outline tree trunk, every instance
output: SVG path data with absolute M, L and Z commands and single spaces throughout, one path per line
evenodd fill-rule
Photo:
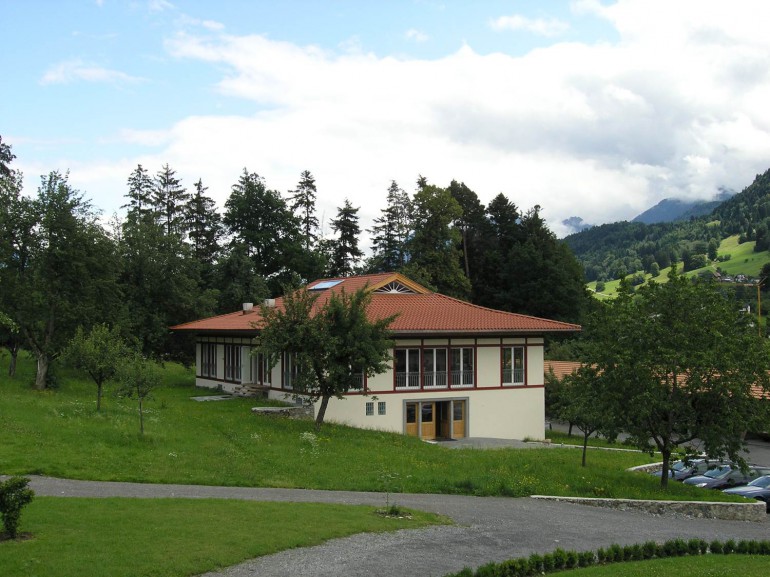
M 8 377 L 15 377 L 19 347 L 20 346 L 16 343 L 7 346 L 11 357 L 8 372 Z
M 667 490 L 670 473 L 670 461 L 671 451 L 667 449 L 661 451 L 663 461 L 661 471 L 661 489 Z
M 36 352 L 37 362 L 37 368 L 34 388 L 38 390 L 44 390 L 46 387 L 47 374 L 50 366 L 50 359 L 47 354 L 40 352 Z
M 586 460 L 587 448 L 588 440 L 590 435 L 589 432 L 585 431 L 584 434 L 583 448 L 582 457 L 582 466 L 585 467 L 586 465 Z
M 139 400 L 139 405 L 140 427 L 140 434 L 142 435 L 144 434 L 143 419 L 143 399 L 140 395 Z
M 319 432 L 323 423 L 325 414 L 328 404 L 330 397 L 325 395 L 322 398 L 320 407 L 317 415 L 315 421 L 315 428 L 316 432 Z
M 100 412 L 101 405 L 102 389 L 102 383 L 100 382 L 98 383 L 97 384 L 97 404 L 96 408 L 97 412 Z

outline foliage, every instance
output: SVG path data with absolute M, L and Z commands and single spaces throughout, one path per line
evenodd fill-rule
M 163 379 L 160 367 L 156 362 L 143 358 L 140 354 L 136 353 L 127 357 L 118 368 L 117 377 L 121 385 L 119 394 L 129 398 L 137 397 L 140 426 L 140 434 L 144 435 L 144 402 L 150 398 L 151 391 L 159 387 Z
M 13 540 L 18 536 L 18 530 L 20 519 L 22 509 L 31 502 L 34 496 L 34 491 L 28 488 L 29 479 L 17 476 L 0 483 L 0 513 L 6 534 Z
M 129 348 L 118 327 L 109 328 L 106 324 L 100 323 L 93 326 L 87 334 L 82 327 L 78 327 L 75 335 L 65 350 L 65 355 L 71 365 L 86 372 L 93 380 L 97 387 L 97 399 L 96 410 L 100 412 L 103 387 L 106 381 L 113 379 L 117 372 L 120 364 L 129 352 Z
M 374 219 L 374 226 L 370 229 L 373 255 L 369 267 L 373 272 L 388 272 L 400 270 L 405 264 L 407 259 L 407 252 L 406 243 L 411 234 L 411 200 L 408 195 L 395 181 L 391 181 L 387 195 L 386 208 L 381 209 L 381 216 Z
M 301 173 L 299 182 L 296 189 L 290 192 L 291 204 L 290 208 L 298 218 L 300 222 L 301 233 L 303 237 L 305 249 L 309 251 L 314 245 L 318 238 L 317 231 L 319 224 L 318 219 L 315 215 L 316 207 L 316 197 L 317 191 L 314 178 L 310 172 L 306 170 Z
M 527 558 L 512 559 L 497 563 L 488 563 L 479 567 L 474 571 L 468 568 L 444 577 L 527 577 L 533 575 L 545 575 L 557 572 L 568 575 L 598 574 L 625 575 L 625 568 L 613 567 L 611 572 L 569 571 L 578 567 L 583 568 L 595 565 L 603 566 L 622 563 L 645 561 L 639 573 L 628 572 L 633 575 L 664 574 L 655 572 L 652 568 L 657 560 L 680 557 L 710 557 L 706 563 L 701 563 L 696 559 L 688 559 L 682 568 L 694 565 L 705 568 L 712 564 L 721 564 L 712 557 L 726 555 L 736 552 L 742 555 L 770 555 L 770 541 L 743 540 L 737 543 L 731 539 L 723 543 L 717 540 L 708 545 L 704 541 L 696 539 L 687 542 L 681 539 L 672 539 L 659 544 L 652 541 L 642 544 L 622 546 L 618 544 L 592 551 L 580 552 L 558 548 L 551 553 L 543 555 L 534 554 Z M 713 574 L 731 574 L 730 569 L 743 565 L 747 559 L 740 559 L 737 564 L 727 564 L 727 571 Z M 762 570 L 766 568 L 766 562 L 758 565 L 759 572 L 753 570 L 752 574 L 760 575 Z M 665 574 L 677 574 L 682 573 L 669 564 L 670 571 Z M 699 574 L 703 572 L 687 570 L 686 574 Z
M 739 451 L 743 446 L 742 433 L 763 418 L 764 406 L 752 396 L 752 386 L 767 388 L 766 346 L 751 325 L 752 318 L 740 312 L 732 299 L 727 298 L 714 282 L 686 279 L 673 269 L 666 284 L 652 283 L 638 290 L 634 298 L 625 284 L 618 297 L 591 319 L 587 332 L 591 344 L 586 361 L 601 375 L 603 398 L 620 418 L 620 425 L 641 450 L 657 449 L 663 456 L 662 488 L 667 486 L 670 457 L 673 451 L 696 438 L 703 441 L 705 452 L 714 458 L 726 455 L 740 463 Z
M 3 288 L 3 307 L 15 322 L 25 343 L 36 355 L 38 366 L 35 382 L 36 388 L 45 389 L 47 371 L 52 360 L 59 356 L 79 325 L 89 326 L 99 320 L 110 320 L 120 308 L 118 302 L 117 271 L 114 247 L 98 223 L 96 213 L 79 192 L 70 187 L 67 175 L 53 172 L 42 178 L 37 197 L 33 201 L 17 195 L 11 198 L 11 228 L 14 240 L 13 247 L 0 270 Z
M 344 205 L 338 209 L 337 218 L 332 220 L 330 224 L 332 229 L 338 236 L 331 241 L 328 276 L 334 277 L 349 276 L 355 272 L 356 266 L 363 254 L 358 245 L 358 238 L 361 232 L 358 223 L 358 214 L 359 208 L 354 208 L 348 199 L 345 199 Z
M 281 354 L 291 354 L 298 369 L 295 389 L 312 401 L 320 400 L 321 404 L 316 417 L 316 428 L 320 430 L 329 400 L 333 397 L 342 398 L 343 394 L 363 387 L 364 379 L 387 370 L 392 343 L 388 328 L 395 317 L 370 320 L 367 315 L 367 308 L 372 298 L 368 288 L 364 287 L 349 295 L 346 291 L 332 292 L 324 302 L 319 302 L 319 294 L 312 294 L 307 289 L 287 290 L 281 308 L 262 307 L 263 324 L 259 328 L 260 349 L 275 363 Z

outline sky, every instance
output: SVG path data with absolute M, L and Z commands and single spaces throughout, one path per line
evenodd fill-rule
M 140 164 L 154 174 L 167 163 L 190 189 L 200 179 L 221 208 L 244 169 L 262 175 L 268 187 L 289 195 L 306 169 L 316 178 L 318 214 L 325 234 L 346 198 L 359 209 L 360 225 L 367 229 L 381 213 L 392 180 L 412 194 L 419 176 L 440 187 L 462 180 L 485 204 L 502 192 L 524 212 L 538 204 L 549 226 L 559 237 L 571 231 L 561 221 L 575 215 L 592 224 L 629 220 L 664 198 L 711 199 L 721 187 L 740 191 L 770 167 L 770 3 L 763 0 L 464 0 L 219 0 L 0 0 L 1 66 L 0 135 L 18 157 L 12 165 L 24 173 L 25 194 L 35 195 L 42 174 L 69 171 L 70 183 L 107 216 L 122 210 L 128 175 Z

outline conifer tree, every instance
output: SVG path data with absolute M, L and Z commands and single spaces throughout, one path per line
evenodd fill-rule
M 316 232 L 319 226 L 318 218 L 315 215 L 316 189 L 315 180 L 310 172 L 306 170 L 301 173 L 300 180 L 295 190 L 290 191 L 291 209 L 299 219 L 301 232 L 303 239 L 305 249 L 309 251 L 314 246 L 318 236 Z
M 337 218 L 331 221 L 331 228 L 339 235 L 332 242 L 332 252 L 329 272 L 330 276 L 349 276 L 353 274 L 356 266 L 363 254 L 358 245 L 358 240 L 361 230 L 358 223 L 359 219 L 358 214 L 359 208 L 354 208 L 348 199 L 345 199 L 344 205 L 338 209 Z

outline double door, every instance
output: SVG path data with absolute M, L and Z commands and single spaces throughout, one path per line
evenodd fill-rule
M 426 440 L 441 439 L 458 439 L 466 436 L 466 422 L 467 400 L 446 400 L 444 401 L 415 401 L 406 403 L 406 418 L 405 431 L 407 435 L 416 436 Z

